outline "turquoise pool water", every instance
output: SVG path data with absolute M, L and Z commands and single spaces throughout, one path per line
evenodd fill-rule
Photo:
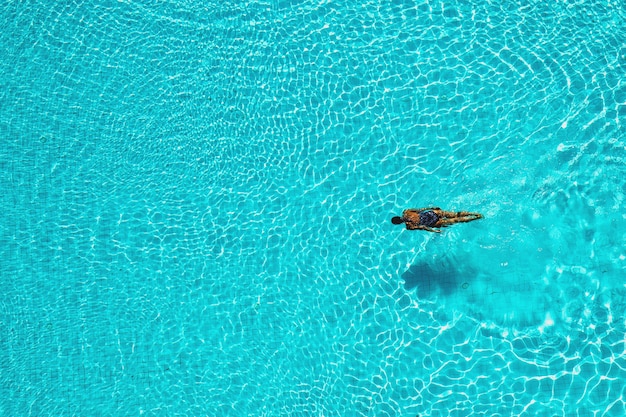
M 0 179 L 2 185 L 0 231 L 0 415 L 13 416 L 525 416 L 623 416 L 626 412 L 625 240 L 626 13 L 622 2 L 435 2 L 182 2 L 141 0 L 42 4 L 31 1 L 10 1 L 1 6 Z M 441 235 L 403 230 L 389 222 L 405 208 L 429 206 L 483 212 L 484 220 L 447 228 Z

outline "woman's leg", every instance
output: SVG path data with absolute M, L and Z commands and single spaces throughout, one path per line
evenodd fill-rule
M 483 216 L 477 213 L 473 213 L 466 211 L 462 211 L 456 212 L 440 210 L 439 211 L 435 211 L 440 217 L 452 219 L 453 218 L 472 216 L 477 216 L 481 217 Z
M 440 220 L 441 225 L 444 227 L 451 224 L 468 222 L 480 219 L 484 217 L 478 213 L 473 213 L 465 211 L 455 212 L 441 211 L 442 218 Z

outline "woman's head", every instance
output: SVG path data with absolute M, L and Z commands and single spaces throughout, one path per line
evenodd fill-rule
M 404 219 L 400 217 L 396 216 L 394 217 L 392 217 L 391 221 L 394 225 L 398 225 L 404 223 Z

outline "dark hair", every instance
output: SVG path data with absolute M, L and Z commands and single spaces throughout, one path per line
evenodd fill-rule
M 398 225 L 404 223 L 404 219 L 400 217 L 396 216 L 394 217 L 392 217 L 391 222 L 396 225 Z

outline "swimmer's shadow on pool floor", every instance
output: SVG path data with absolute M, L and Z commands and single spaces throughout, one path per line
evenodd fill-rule
M 421 262 L 410 266 L 400 277 L 404 280 L 405 290 L 412 290 L 417 288 L 417 292 L 420 298 L 429 298 L 439 293 L 446 295 L 450 295 L 461 289 L 467 288 L 468 284 L 468 271 L 462 271 L 454 265 L 454 263 L 447 259 L 444 259 L 433 262 Z

